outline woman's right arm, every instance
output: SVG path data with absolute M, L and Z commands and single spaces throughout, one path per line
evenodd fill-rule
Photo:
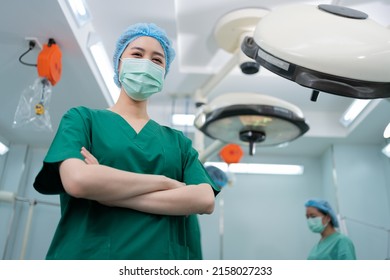
M 60 164 L 60 175 L 65 191 L 72 196 L 79 198 L 83 198 L 93 200 L 101 201 L 121 200 L 152 192 L 173 189 L 185 186 L 180 182 L 161 175 L 140 174 L 131 172 L 124 171 L 99 164 L 89 164 L 79 159 L 71 158 L 64 161 Z

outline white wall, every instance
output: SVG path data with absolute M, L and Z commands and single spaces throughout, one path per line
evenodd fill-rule
M 1 222 L 0 233 L 0 253 L 3 259 L 44 259 L 48 247 L 52 237 L 60 215 L 60 210 L 58 205 L 58 196 L 44 196 L 35 191 L 32 186 L 34 179 L 42 164 L 42 161 L 46 153 L 46 149 L 30 149 L 24 145 L 11 145 L 3 171 L 3 175 L 0 179 L 0 190 L 5 191 L 13 192 L 18 199 L 12 204 L 8 203 L 0 202 L 0 221 L 7 221 L 6 224 Z M 31 214 L 31 226 L 28 231 L 28 218 Z M 57 204 L 53 206 L 46 203 Z
M 220 221 L 219 216 L 219 207 L 214 215 L 200 217 L 203 232 L 204 258 L 209 259 L 219 259 L 222 255 L 224 259 L 305 259 L 309 250 L 319 239 L 319 235 L 312 234 L 307 229 L 304 214 L 303 202 L 310 197 L 321 197 L 328 200 L 336 212 L 342 215 L 344 228 L 341 230 L 350 237 L 356 246 L 357 259 L 384 259 L 389 258 L 390 246 L 389 242 L 390 206 L 390 167 L 389 159 L 380 153 L 380 145 L 336 145 L 331 148 L 319 159 L 286 158 L 282 159 L 267 159 L 273 161 L 303 163 L 305 167 L 305 172 L 304 176 L 237 175 L 237 180 L 234 186 L 224 190 L 221 197 L 224 201 L 224 218 L 225 232 L 223 236 L 219 235 L 218 226 Z M 219 244 L 223 239 L 223 245 Z
M 1 173 L 2 175 L 0 179 L 0 190 L 9 193 L 17 194 L 21 187 L 23 180 L 23 175 L 25 171 L 25 164 L 27 147 L 22 145 L 11 145 L 9 151 L 6 155 L 6 159 L 5 164 L 2 165 L 3 168 Z M 11 247 L 13 240 L 13 225 L 19 220 L 18 211 L 16 203 L 1 201 L 0 204 L 0 217 L 1 223 L 0 223 L 2 231 L 0 241 L 0 252 L 3 259 L 8 252 L 11 252 Z
M 305 259 L 316 238 L 307 228 L 306 223 L 304 203 L 308 198 L 321 196 L 322 184 L 321 165 L 319 159 L 299 158 L 294 158 L 262 159 L 264 162 L 298 164 L 304 165 L 305 171 L 303 175 L 251 175 L 237 174 L 235 184 L 224 188 L 218 199 L 216 212 L 210 216 L 200 216 L 202 230 L 204 259 L 265 259 Z M 224 234 L 219 236 L 219 226 L 221 210 L 218 202 L 223 199 Z M 221 237 L 223 241 L 222 248 L 220 245 Z
M 335 207 L 339 208 L 339 213 L 345 225 L 346 232 L 355 244 L 358 259 L 384 259 L 389 258 L 390 244 L 389 245 L 390 233 L 390 199 L 389 201 L 390 187 L 389 175 L 390 170 L 388 162 L 390 160 L 381 153 L 380 145 L 336 145 L 331 149 L 326 153 L 325 158 L 329 158 L 328 167 L 323 168 L 328 170 L 326 177 L 331 177 L 330 170 L 331 168 L 336 174 L 335 180 L 328 179 L 324 185 L 324 192 Z

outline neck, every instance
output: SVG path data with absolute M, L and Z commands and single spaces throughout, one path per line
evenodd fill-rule
M 147 111 L 147 100 L 143 101 L 136 101 L 127 96 L 127 95 L 122 88 L 117 102 L 110 108 L 110 110 L 119 114 L 120 115 L 137 119 L 149 119 L 149 117 Z
M 335 232 L 336 232 L 336 231 L 332 225 L 328 224 L 324 230 L 321 234 L 321 239 L 324 239 Z

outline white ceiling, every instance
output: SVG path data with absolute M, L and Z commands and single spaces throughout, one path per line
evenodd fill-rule
M 123 30 L 131 24 L 139 22 L 153 22 L 164 28 L 173 40 L 177 55 L 166 80 L 164 91 L 150 99 L 150 115 L 160 123 L 170 125 L 170 113 L 196 112 L 193 95 L 210 77 L 221 69 L 231 55 L 218 47 L 214 35 L 214 28 L 220 18 L 227 13 L 241 8 L 261 8 L 271 11 L 277 6 L 295 3 L 329 4 L 333 1 L 302 1 L 280 0 L 235 1 L 231 0 L 176 0 L 147 0 L 139 1 L 117 0 L 106 1 L 86 0 L 93 21 L 79 29 L 70 15 L 64 0 L 3 0 L 0 15 L 0 79 L 1 83 L 0 98 L 0 136 L 13 143 L 27 144 L 33 146 L 48 147 L 58 126 L 61 116 L 71 107 L 81 105 L 96 108 L 105 108 L 109 106 L 101 79 L 86 48 L 88 32 L 94 31 L 101 39 L 110 58 L 113 54 L 116 40 Z M 338 120 L 353 99 L 321 92 L 317 102 L 310 101 L 311 90 L 273 74 L 263 68 L 255 75 L 243 75 L 236 67 L 208 94 L 210 99 L 220 94 L 231 92 L 256 92 L 276 97 L 300 107 L 311 129 L 302 137 L 294 141 L 287 148 L 267 148 L 257 149 L 256 155 L 297 155 L 318 156 L 333 143 L 366 143 L 379 144 L 383 142 L 383 130 L 390 121 L 390 102 L 386 100 L 376 100 L 372 103 L 369 111 L 350 129 L 343 128 Z M 25 37 L 36 37 L 41 44 L 46 43 L 49 38 L 54 38 L 62 52 L 62 79 L 53 87 L 49 110 L 53 131 L 35 131 L 27 127 L 12 128 L 13 119 L 22 92 L 38 78 L 36 68 L 23 65 L 18 61 L 19 56 L 29 48 Z M 375 21 L 386 26 L 390 26 L 390 0 L 381 1 L 345 0 L 332 3 L 357 9 L 366 13 Z M 24 61 L 34 63 L 40 50 L 36 48 L 24 57 Z

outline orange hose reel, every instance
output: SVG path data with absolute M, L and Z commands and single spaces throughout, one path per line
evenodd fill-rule
M 37 65 L 38 75 L 41 77 L 46 77 L 50 82 L 53 87 L 61 78 L 62 67 L 62 63 L 61 61 L 62 57 L 62 53 L 59 47 L 55 42 L 54 39 L 49 39 L 48 44 L 44 44 L 42 49 L 38 56 Z
M 227 164 L 236 163 L 238 163 L 241 159 L 243 155 L 243 151 L 239 145 L 237 144 L 228 144 L 223 147 L 220 152 L 219 155 Z

